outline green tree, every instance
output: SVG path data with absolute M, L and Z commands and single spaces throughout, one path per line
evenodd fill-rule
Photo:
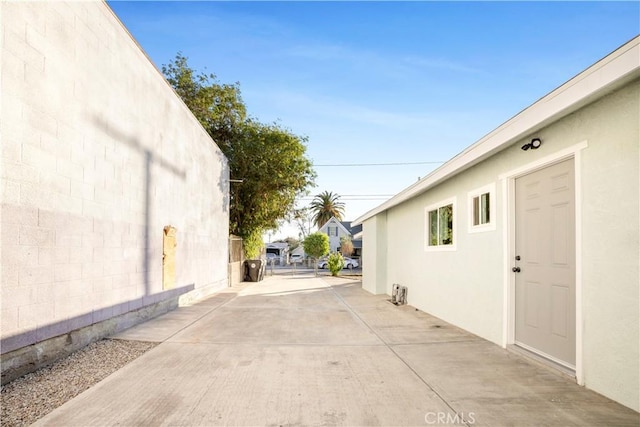
M 339 195 L 325 191 L 314 197 L 313 201 L 310 205 L 310 209 L 313 214 L 313 220 L 317 227 L 320 228 L 333 217 L 341 221 L 344 213 L 344 203 L 339 201 Z
M 304 192 L 312 183 L 315 176 L 310 160 L 305 156 L 306 148 L 303 143 L 307 139 L 302 139 L 275 125 L 265 125 L 249 120 L 236 127 L 238 135 L 228 156 L 232 176 L 242 178 L 242 182 L 232 185 L 230 191 L 231 198 L 230 225 L 232 231 L 243 237 L 253 230 L 263 231 L 277 228 L 278 220 L 283 218 L 292 210 L 296 197 Z
M 247 119 L 246 107 L 241 97 L 239 83 L 231 84 L 220 84 L 214 74 L 197 73 L 188 66 L 187 58 L 178 52 L 174 60 L 167 64 L 162 66 L 162 72 L 167 80 L 190 110 L 219 146 L 231 144 L 234 138 L 234 131 L 237 124 L 242 123 Z
M 306 254 L 310 256 L 316 260 L 328 253 L 330 249 L 329 244 L 329 239 L 327 235 L 323 233 L 316 232 L 311 234 L 304 239 L 303 243 L 303 247 Z M 314 271 L 317 276 L 317 262 L 314 262 Z
M 231 178 L 243 181 L 230 184 L 230 233 L 241 237 L 252 247 L 245 246 L 245 252 L 255 252 L 257 239 L 266 230 L 277 228 L 278 220 L 283 218 L 293 209 L 295 198 L 305 193 L 307 188 L 312 185 L 316 176 L 311 162 L 306 155 L 307 138 L 298 136 L 277 124 L 263 124 L 248 116 L 240 91 L 239 84 L 220 84 L 214 74 L 198 74 L 189 67 L 186 57 L 178 53 L 173 61 L 161 68 L 168 81 L 217 144 L 228 160 Z

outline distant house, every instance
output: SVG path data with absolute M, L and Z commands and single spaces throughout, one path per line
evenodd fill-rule
M 355 258 L 360 258 L 362 255 L 362 224 L 357 224 L 359 225 L 352 226 L 352 222 L 341 221 L 341 223 L 343 226 L 350 234 L 354 250 L 351 256 Z
M 290 251 L 290 256 L 296 255 L 300 255 L 303 259 L 306 255 L 304 251 L 304 248 L 302 244 L 299 245 L 294 248 L 294 249 Z
M 266 254 L 272 254 L 276 256 L 279 264 L 284 264 L 287 260 L 289 251 L 289 247 L 288 243 L 280 242 L 274 243 L 266 243 Z
M 317 231 L 328 235 L 330 243 L 330 252 L 340 252 L 341 238 L 348 237 L 352 239 L 354 250 L 353 257 L 361 257 L 362 247 L 362 238 L 356 238 L 355 236 L 362 231 L 362 224 L 352 227 L 350 221 L 340 221 L 333 217 Z
M 355 221 L 364 226 L 363 288 L 375 294 L 390 294 L 394 282 L 408 287 L 408 303 L 495 343 L 535 358 L 576 378 L 576 382 L 638 411 L 640 407 L 640 303 L 639 298 L 640 242 L 640 37 L 635 38 L 530 106 L 425 177 Z

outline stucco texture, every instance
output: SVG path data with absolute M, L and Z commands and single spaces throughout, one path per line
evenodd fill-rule
M 509 295 L 505 295 L 510 266 L 505 260 L 508 253 L 510 196 L 504 192 L 508 187 L 502 174 L 523 168 L 584 143 L 587 147 L 580 151 L 577 210 L 581 245 L 576 249 L 582 254 L 577 266 L 582 298 L 576 303 L 582 310 L 582 324 L 577 325 L 582 335 L 581 359 L 583 379 L 586 386 L 635 410 L 639 409 L 640 373 L 639 332 L 640 188 L 639 81 L 635 80 L 555 122 L 540 128 L 496 154 L 423 193 L 364 222 L 364 253 L 376 253 L 376 259 L 368 259 L 364 266 L 363 287 L 370 291 L 382 288 L 389 294 L 394 282 L 408 287 L 408 302 L 412 305 L 500 345 L 508 342 Z M 425 251 L 425 208 L 441 201 L 454 198 L 455 202 L 456 249 L 451 251 Z M 477 233 L 469 233 L 468 191 L 495 183 L 495 229 Z M 543 141 L 541 149 L 524 151 L 519 148 L 535 136 Z M 371 265 L 386 265 L 384 276 L 371 271 Z M 386 227 L 382 229 L 375 224 L 384 217 Z M 387 250 L 380 250 L 380 241 L 385 241 Z M 372 240 L 370 232 L 379 233 Z
M 583 271 L 584 353 L 585 385 L 605 394 L 636 410 L 640 410 L 640 300 L 639 296 L 640 280 L 639 268 L 640 258 L 640 166 L 640 81 L 631 85 L 602 100 L 574 117 L 574 125 L 588 137 L 589 148 L 584 151 L 583 162 Z

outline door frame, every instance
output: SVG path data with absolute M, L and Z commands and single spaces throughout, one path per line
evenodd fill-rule
M 576 326 L 576 357 L 575 372 L 577 384 L 584 385 L 583 370 L 583 326 L 582 317 L 583 313 L 582 296 L 582 204 L 581 151 L 588 147 L 588 141 L 583 141 L 499 175 L 502 192 L 503 242 L 503 335 L 502 346 L 506 347 L 515 344 L 515 276 L 511 271 L 515 255 L 515 227 L 516 219 L 515 196 L 515 182 L 517 178 L 566 160 L 573 159 L 574 163 L 575 195 L 575 248 Z

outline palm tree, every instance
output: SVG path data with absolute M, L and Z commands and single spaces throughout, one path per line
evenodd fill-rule
M 313 220 L 318 228 L 322 227 L 332 217 L 336 217 L 336 219 L 341 220 L 344 213 L 344 203 L 339 201 L 339 195 L 325 191 L 315 196 L 310 206 L 310 209 L 313 214 Z

